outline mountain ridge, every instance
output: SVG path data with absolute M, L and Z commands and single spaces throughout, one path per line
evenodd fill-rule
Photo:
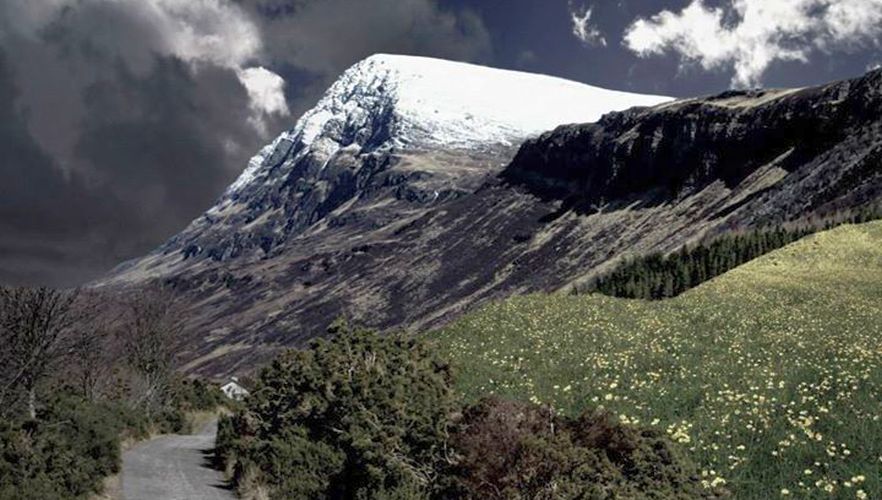
M 609 113 L 594 124 L 561 126 L 525 143 L 518 151 L 502 143 L 468 150 L 453 148 L 404 148 L 364 153 L 344 148 L 329 157 L 285 151 L 261 169 L 272 181 L 247 183 L 159 250 L 108 277 L 106 285 L 139 285 L 157 277 L 175 288 L 189 308 L 191 336 L 180 342 L 184 370 L 209 374 L 246 371 L 287 346 L 297 346 L 325 333 L 326 326 L 340 314 L 369 327 L 420 331 L 440 326 L 487 302 L 517 294 L 563 291 L 608 269 L 627 256 L 669 251 L 724 232 L 754 229 L 800 217 L 811 217 L 880 197 L 882 175 L 876 151 L 882 151 L 882 102 L 872 97 L 882 86 L 871 74 L 864 78 L 798 91 L 731 93 Z M 784 154 L 799 141 L 791 127 L 798 123 L 822 123 L 825 130 L 843 129 L 829 150 L 809 149 L 793 157 Z M 728 147 L 748 137 L 770 147 L 750 164 L 740 164 L 746 152 Z M 841 110 L 866 93 L 865 114 L 843 121 Z M 694 154 L 696 136 L 713 155 Z
M 498 145 L 510 147 L 529 137 L 566 123 L 580 123 L 595 120 L 610 110 L 634 106 L 653 105 L 669 101 L 668 97 L 634 94 L 599 88 L 555 77 L 500 69 L 425 57 L 376 54 L 357 63 L 344 72 L 313 108 L 306 112 L 291 130 L 283 133 L 249 162 L 249 166 L 229 188 L 227 194 L 235 193 L 252 181 L 266 162 L 277 164 L 281 159 L 273 161 L 272 154 L 288 155 L 293 147 L 324 149 L 323 154 L 329 157 L 341 149 L 354 146 L 363 154 L 382 149 L 441 148 L 480 150 Z M 556 94 L 551 98 L 537 98 L 537 91 Z
M 537 138 L 527 140 L 512 162 L 502 173 L 502 177 L 539 195 L 555 198 L 578 198 L 577 204 L 595 204 L 601 197 L 620 198 L 662 185 L 673 191 L 704 186 L 721 179 L 728 187 L 737 185 L 759 169 L 771 165 L 788 173 L 838 147 L 856 142 L 853 135 L 860 135 L 869 142 L 878 141 L 879 125 L 871 122 L 882 103 L 882 71 L 873 71 L 857 79 L 806 89 L 755 91 L 730 91 L 710 98 L 681 100 L 649 110 L 634 110 L 606 115 L 596 124 L 562 126 Z M 814 187 L 823 192 L 825 187 L 815 182 Z
M 258 248 L 268 255 L 273 247 L 316 224 L 343 204 L 368 191 L 394 190 L 394 197 L 422 203 L 441 201 L 471 192 L 508 162 L 520 141 L 563 123 L 596 120 L 608 111 L 669 101 L 667 97 L 633 94 L 609 90 L 552 77 L 424 57 L 379 54 L 366 58 L 345 71 L 311 110 L 307 111 L 292 129 L 284 132 L 252 158 L 244 171 L 214 206 L 151 255 L 162 262 L 169 253 L 180 252 L 185 260 L 202 256 L 217 260 L 233 259 Z M 434 166 L 421 165 L 416 168 L 400 158 L 434 155 Z M 129 276 L 137 260 L 115 269 L 110 276 Z M 168 261 L 158 264 L 156 275 L 168 274 Z M 275 219 L 259 228 L 261 219 Z

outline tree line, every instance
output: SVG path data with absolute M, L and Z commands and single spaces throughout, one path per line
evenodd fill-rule
M 171 292 L 162 288 L 151 288 L 135 292 L 122 299 L 102 292 L 46 288 L 0 287 L 0 341 L 5 346 L 0 352 L 0 363 L 5 369 L 0 372 L 0 416 L 8 418 L 36 418 L 41 400 L 57 388 L 57 382 L 61 381 L 86 399 L 93 401 L 105 397 L 117 397 L 119 388 L 125 387 L 127 402 L 151 415 L 162 410 L 168 398 L 173 371 L 174 344 L 182 331 L 181 317 Z
M 812 221 L 743 233 L 730 233 L 692 247 L 683 246 L 679 251 L 670 254 L 656 253 L 627 260 L 611 272 L 596 279 L 586 286 L 574 288 L 574 293 L 599 293 L 615 297 L 650 300 L 656 300 L 674 297 L 682 293 L 741 265 L 816 232 L 829 229 L 844 223 L 862 223 L 882 218 L 882 211 L 877 207 L 869 207 L 857 211 L 840 214 L 823 221 Z

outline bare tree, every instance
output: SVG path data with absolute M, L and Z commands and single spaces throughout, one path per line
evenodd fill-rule
M 121 332 L 126 358 L 136 377 L 134 382 L 133 403 L 149 412 L 159 409 L 167 402 L 174 369 L 174 344 L 183 331 L 180 309 L 171 290 L 158 286 L 138 292 L 129 302 L 128 315 Z
M 118 365 L 117 361 L 119 353 L 114 344 L 114 336 L 122 320 L 121 308 L 109 293 L 93 290 L 81 294 L 77 307 L 80 320 L 72 329 L 68 341 L 70 348 L 69 365 L 69 375 L 85 398 L 94 401 L 112 381 L 114 369 Z
M 47 376 L 54 365 L 66 352 L 64 336 L 76 321 L 73 307 L 79 291 L 64 291 L 47 288 L 4 288 L 0 289 L 0 341 L 3 347 L 0 351 L 0 366 L 4 367 L 0 386 L 0 412 L 6 413 L 14 409 L 21 395 L 26 398 L 28 415 L 34 419 L 36 415 L 38 384 Z

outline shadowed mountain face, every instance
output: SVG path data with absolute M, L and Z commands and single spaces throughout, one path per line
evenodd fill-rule
M 563 290 L 608 268 L 618 259 L 631 254 L 674 249 L 709 234 L 776 223 L 861 205 L 882 194 L 882 72 L 816 89 L 727 94 L 607 114 L 595 124 L 563 126 L 527 142 L 518 150 L 515 144 L 535 133 L 504 113 L 489 119 L 473 116 L 464 124 L 437 117 L 468 99 L 461 96 L 442 96 L 446 109 L 419 108 L 399 62 L 378 81 L 376 68 L 368 70 L 373 91 L 333 91 L 295 127 L 265 149 L 215 207 L 154 253 L 120 267 L 103 283 L 108 286 L 136 286 L 157 277 L 173 284 L 190 307 L 191 336 L 180 343 L 184 369 L 210 374 L 248 371 L 285 346 L 298 346 L 321 334 L 339 314 L 377 328 L 425 329 L 437 326 L 484 302 L 517 293 Z M 665 99 L 619 94 L 621 104 L 655 104 Z M 585 88 L 576 99 L 591 99 L 599 89 Z M 501 86 L 507 79 L 496 74 L 490 81 Z
M 880 112 L 882 105 L 882 73 L 875 71 L 860 79 L 812 89 L 744 92 L 730 92 L 712 98 L 681 101 L 651 109 L 609 114 L 595 124 L 565 126 L 526 143 L 502 177 L 546 199 L 566 199 L 577 211 L 590 212 L 592 206 L 639 195 L 651 203 L 668 203 L 684 193 L 697 192 L 719 182 L 729 190 L 764 172 L 774 170 L 787 177 L 764 195 L 752 194 L 757 200 L 750 207 L 761 212 L 766 223 L 799 216 L 819 210 L 829 210 L 837 206 L 848 207 L 879 196 Z M 761 209 L 784 191 L 789 195 L 771 211 Z M 757 214 L 740 213 L 737 219 L 758 219 Z M 719 218 L 728 212 L 720 212 L 713 215 Z M 726 206 L 729 213 L 736 207 Z

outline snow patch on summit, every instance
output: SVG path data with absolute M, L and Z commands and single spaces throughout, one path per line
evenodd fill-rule
M 476 144 L 497 143 L 511 145 L 564 124 L 594 122 L 606 113 L 635 106 L 655 105 L 670 99 L 665 97 L 639 95 L 603 89 L 549 76 L 496 69 L 468 64 L 413 57 L 377 56 L 365 62 L 379 71 L 385 70 L 396 74 L 396 110 L 401 119 L 400 129 L 402 137 L 416 139 L 432 144 L 449 147 L 471 147 Z

